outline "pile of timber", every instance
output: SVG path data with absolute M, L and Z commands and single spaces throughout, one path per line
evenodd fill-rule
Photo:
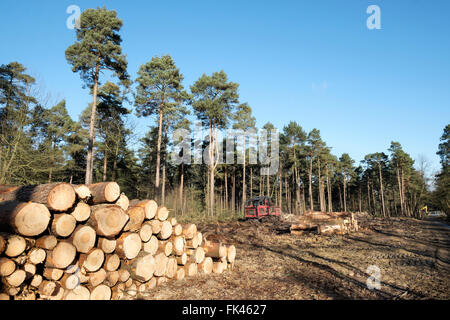
M 171 280 L 182 280 L 186 277 L 201 274 L 220 273 L 233 268 L 236 254 L 235 246 L 209 241 L 197 229 L 196 224 L 181 224 L 173 217 L 169 217 L 169 210 L 152 200 L 130 200 L 121 192 L 118 184 L 114 182 L 103 182 L 90 185 L 74 185 L 63 183 L 16 187 L 0 185 L 0 300 L 106 300 L 150 294 L 152 289 Z
M 297 221 L 290 226 L 290 233 L 292 234 L 301 235 L 310 232 L 318 234 L 346 234 L 354 231 L 358 231 L 358 223 L 353 214 L 354 213 L 336 212 L 318 212 L 314 211 L 312 212 L 306 212 L 302 217 L 297 217 Z

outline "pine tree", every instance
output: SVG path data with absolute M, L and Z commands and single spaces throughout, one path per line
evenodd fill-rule
M 444 128 L 444 131 L 440 139 L 441 143 L 440 143 L 438 148 L 437 155 L 439 155 L 441 164 L 441 169 L 440 173 L 436 176 L 435 189 L 433 193 L 433 203 L 437 209 L 441 210 L 447 214 L 447 217 L 450 213 L 450 168 L 449 164 L 450 154 L 450 124 Z
M 12 62 L 8 64 L 0 66 L 0 107 L 0 148 L 0 184 L 9 183 L 26 183 L 32 180 L 29 170 L 31 168 L 38 168 L 36 155 L 32 147 L 32 139 L 29 129 L 32 119 L 31 115 L 33 110 L 37 105 L 37 101 L 32 94 L 32 90 L 35 84 L 35 79 L 26 73 L 26 68 L 18 62 Z
M 228 77 L 224 71 L 219 72 L 215 72 L 210 76 L 203 74 L 191 87 L 191 91 L 193 95 L 193 99 L 192 104 L 194 111 L 199 119 L 204 123 L 202 124 L 209 127 L 209 144 L 208 148 L 209 162 L 209 206 L 208 204 L 209 215 L 214 215 L 214 182 L 215 172 L 219 159 L 215 157 L 216 149 L 216 132 L 227 127 L 233 110 L 238 103 L 238 83 L 228 82 Z
M 381 212 L 384 217 L 387 217 L 386 211 L 384 191 L 383 180 L 383 171 L 385 171 L 388 165 L 388 156 L 384 153 L 375 153 L 366 155 L 363 162 L 365 163 L 367 167 L 366 170 L 376 171 L 378 174 L 379 189 L 381 205 Z
M 31 130 L 35 140 L 39 139 L 38 145 L 39 153 L 43 156 L 42 161 L 47 164 L 43 167 L 47 174 L 47 182 L 50 183 L 54 180 L 55 174 L 61 181 L 65 177 L 60 175 L 64 169 L 66 158 L 66 148 L 68 144 L 68 137 L 75 131 L 76 127 L 75 123 L 68 114 L 66 107 L 66 101 L 62 100 L 50 109 L 46 109 L 39 107 L 34 109 Z
M 115 11 L 109 11 L 105 7 L 94 9 L 88 9 L 81 14 L 80 19 L 80 28 L 76 29 L 76 42 L 66 49 L 66 58 L 69 64 L 72 64 L 72 72 L 79 72 L 85 85 L 91 89 L 93 99 L 90 116 L 89 135 L 89 142 L 87 151 L 85 183 L 88 184 L 92 183 L 95 135 L 95 127 L 97 112 L 97 101 L 98 87 L 100 83 L 100 75 L 106 70 L 110 71 L 121 80 L 124 84 L 128 85 L 127 63 L 126 59 L 122 52 L 120 45 L 122 41 L 119 32 L 122 26 L 122 21 L 118 18 Z
M 156 197 L 160 197 L 161 148 L 163 136 L 164 116 L 172 113 L 176 113 L 178 108 L 189 99 L 189 95 L 186 93 L 182 84 L 183 77 L 170 55 L 166 55 L 159 57 L 153 57 L 150 62 L 145 63 L 140 67 L 136 81 L 138 84 L 136 92 L 135 103 L 137 114 L 145 117 L 154 115 L 158 115 L 158 133 L 156 154 L 155 191 Z

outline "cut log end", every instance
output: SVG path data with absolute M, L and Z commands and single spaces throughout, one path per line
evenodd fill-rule
M 37 236 L 46 230 L 50 220 L 50 212 L 44 204 L 29 202 L 28 203 L 13 201 L 7 201 L 0 204 L 0 226 L 6 229 L 14 231 L 14 232 L 24 236 Z
M 111 288 L 103 284 L 101 284 L 93 289 L 90 294 L 90 300 L 110 300 L 112 295 L 112 293 Z
M 53 188 L 49 193 L 47 199 L 47 204 L 52 210 L 57 211 L 65 211 L 72 207 L 75 202 L 76 198 L 76 194 L 74 189 L 71 184 L 64 183 L 60 183 Z

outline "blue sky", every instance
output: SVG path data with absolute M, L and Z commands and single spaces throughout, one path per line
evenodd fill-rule
M 259 128 L 269 120 L 280 129 L 291 120 L 295 120 L 307 131 L 317 127 L 321 132 L 322 137 L 337 156 L 347 151 L 358 163 L 367 153 L 386 151 L 392 140 L 400 142 L 405 150 L 415 159 L 422 154 L 430 161 L 433 170 L 439 170 L 439 158 L 435 155 L 443 129 L 450 119 L 450 1 L 384 1 L 380 0 L 324 1 L 234 1 L 195 0 L 173 1 L 98 1 L 0 1 L 1 50 L 0 63 L 17 61 L 25 65 L 51 95 L 53 101 L 65 98 L 70 115 L 75 119 L 91 100 L 88 90 L 83 89 L 79 75 L 72 73 L 64 54 L 66 48 L 74 42 L 75 32 L 66 27 L 68 5 L 78 5 L 82 10 L 104 5 L 117 11 L 124 24 L 121 33 L 123 40 L 123 52 L 127 55 L 130 76 L 134 79 L 139 66 L 154 56 L 168 53 L 173 57 L 185 78 L 184 84 L 187 88 L 204 73 L 208 74 L 223 69 L 231 80 L 240 84 L 240 100 L 250 103 Z M 381 8 L 381 30 L 370 30 L 366 27 L 367 7 L 374 4 Z M 143 134 L 152 119 L 137 119 L 139 134 Z

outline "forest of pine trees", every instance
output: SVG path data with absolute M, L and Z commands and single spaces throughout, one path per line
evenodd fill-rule
M 74 44 L 66 50 L 67 66 L 82 77 L 80 84 L 90 89 L 92 101 L 80 114 L 79 119 L 73 120 L 67 112 L 65 99 L 50 105 L 36 80 L 28 74 L 26 67 L 17 61 L 0 65 L 0 184 L 22 185 L 64 181 L 76 184 L 115 180 L 130 198 L 153 198 L 181 215 L 194 214 L 217 217 L 240 217 L 245 199 L 267 194 L 283 212 L 301 214 L 307 210 L 326 211 L 364 211 L 374 215 L 386 217 L 399 216 L 417 217 L 422 206 L 449 213 L 449 146 L 450 124 L 445 127 L 438 149 L 442 167 L 434 182 L 435 187 L 431 190 L 425 173 L 403 149 L 399 142 L 394 141 L 384 150 L 366 155 L 359 164 L 347 154 L 334 155 L 317 128 L 307 133 L 298 122 L 292 120 L 280 129 L 280 160 L 278 173 L 271 175 L 260 175 L 261 164 L 250 164 L 245 152 L 242 163 L 222 164 L 215 161 L 216 132 L 227 129 L 256 130 L 251 106 L 239 100 L 239 83 L 231 81 L 224 71 L 205 74 L 187 88 L 183 83 L 184 77 L 170 55 L 156 56 L 141 64 L 136 79 L 130 79 L 125 56 L 121 51 L 119 33 L 122 23 L 114 11 L 101 8 L 87 10 L 82 13 Z M 208 132 L 204 146 L 209 146 L 210 164 L 173 164 L 169 158 L 173 147 L 172 134 L 176 129 L 192 130 L 194 124 L 187 119 L 199 120 Z M 137 136 L 129 114 L 148 118 L 148 132 L 142 137 Z M 269 130 L 275 127 L 268 122 L 263 128 Z M 245 138 L 241 143 L 248 153 Z M 111 75 L 106 82 L 105 72 Z

